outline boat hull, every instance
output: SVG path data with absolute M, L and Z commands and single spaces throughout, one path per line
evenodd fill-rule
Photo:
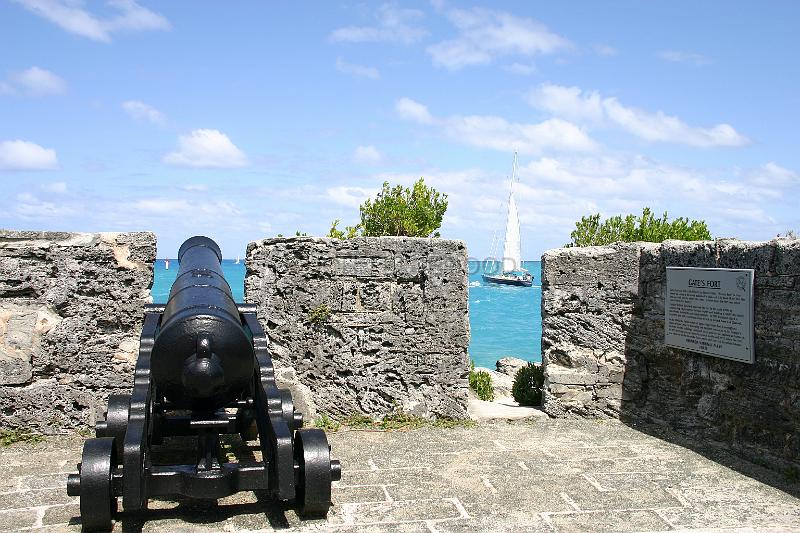
M 482 277 L 485 282 L 507 285 L 517 286 L 532 287 L 532 277 L 529 279 L 516 278 L 499 276 L 494 276 L 483 274 Z

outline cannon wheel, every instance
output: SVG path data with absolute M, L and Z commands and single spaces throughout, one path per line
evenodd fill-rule
M 324 431 L 320 429 L 305 429 L 296 431 L 295 440 L 295 460 L 298 467 L 297 494 L 297 500 L 298 512 L 304 517 L 325 517 L 331 505 L 331 493 L 332 471 L 330 456 L 330 448 Z
M 130 395 L 123 394 L 119 395 L 110 395 L 108 399 L 108 408 L 105 423 L 97 425 L 96 432 L 96 437 L 114 437 L 116 442 L 117 462 L 121 464 L 125 437 L 127 429 L 130 404 Z
M 80 470 L 80 506 L 82 531 L 109 531 L 112 527 L 112 518 L 117 509 L 117 497 L 113 494 L 112 481 L 112 472 L 117 465 L 116 454 L 116 445 L 114 437 L 105 437 L 86 440 L 84 445 Z

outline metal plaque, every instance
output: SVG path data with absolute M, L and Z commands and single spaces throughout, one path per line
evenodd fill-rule
M 665 342 L 667 346 L 684 349 L 704 354 L 753 364 L 754 360 L 753 289 L 754 271 L 749 269 L 696 268 L 691 267 L 667 267 L 665 319 Z

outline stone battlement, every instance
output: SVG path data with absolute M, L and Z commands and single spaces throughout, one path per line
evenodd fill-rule
M 748 457 L 800 465 L 800 241 L 780 239 L 766 242 L 748 242 L 722 238 L 716 241 L 647 243 L 619 243 L 608 246 L 550 250 L 542 256 L 542 279 L 543 358 L 546 378 L 545 409 L 551 416 L 643 419 L 660 422 L 698 439 L 722 442 Z M 754 294 L 755 364 L 747 364 L 668 347 L 664 343 L 664 331 L 667 265 L 715 268 L 754 268 Z
M 363 237 L 344 240 L 327 238 L 295 237 L 268 239 L 251 243 L 247 248 L 245 300 L 256 305 L 277 366 L 290 366 L 297 380 L 313 392 L 313 402 L 326 414 L 343 415 L 358 413 L 379 416 L 398 408 L 417 415 L 456 418 L 466 418 L 469 332 L 467 254 L 462 241 L 398 237 Z M 316 309 L 318 320 L 311 321 Z
M 0 230 L 0 426 L 29 428 L 47 432 L 61 428 L 92 425 L 109 394 L 129 392 L 138 349 L 144 304 L 149 302 L 156 248 L 155 234 L 149 233 L 73 233 Z

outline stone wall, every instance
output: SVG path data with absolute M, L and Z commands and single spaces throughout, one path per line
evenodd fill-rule
M 318 412 L 340 417 L 358 413 L 380 416 L 399 408 L 424 417 L 466 418 L 469 332 L 467 258 L 464 242 L 447 240 L 394 237 L 339 239 L 302 237 L 268 239 L 248 244 L 245 300 L 258 306 L 259 319 L 267 332 L 279 375 L 292 386 L 296 402 L 304 403 L 307 418 Z
M 0 230 L 0 427 L 34 429 L 51 432 L 59 428 L 93 425 L 109 393 L 129 391 L 138 350 L 138 340 L 143 317 L 143 304 L 150 301 L 156 245 L 153 233 L 102 233 L 96 234 Z
M 545 411 L 556 417 L 609 417 L 660 422 L 697 438 L 725 443 L 746 456 L 798 465 L 800 461 L 800 240 L 775 240 L 768 242 L 744 242 L 730 239 L 704 242 L 624 243 L 601 247 L 556 249 L 545 253 L 542 260 L 542 279 L 543 358 L 546 378 Z M 683 266 L 723 268 L 751 268 L 755 270 L 755 364 L 746 364 L 664 346 L 665 266 Z

